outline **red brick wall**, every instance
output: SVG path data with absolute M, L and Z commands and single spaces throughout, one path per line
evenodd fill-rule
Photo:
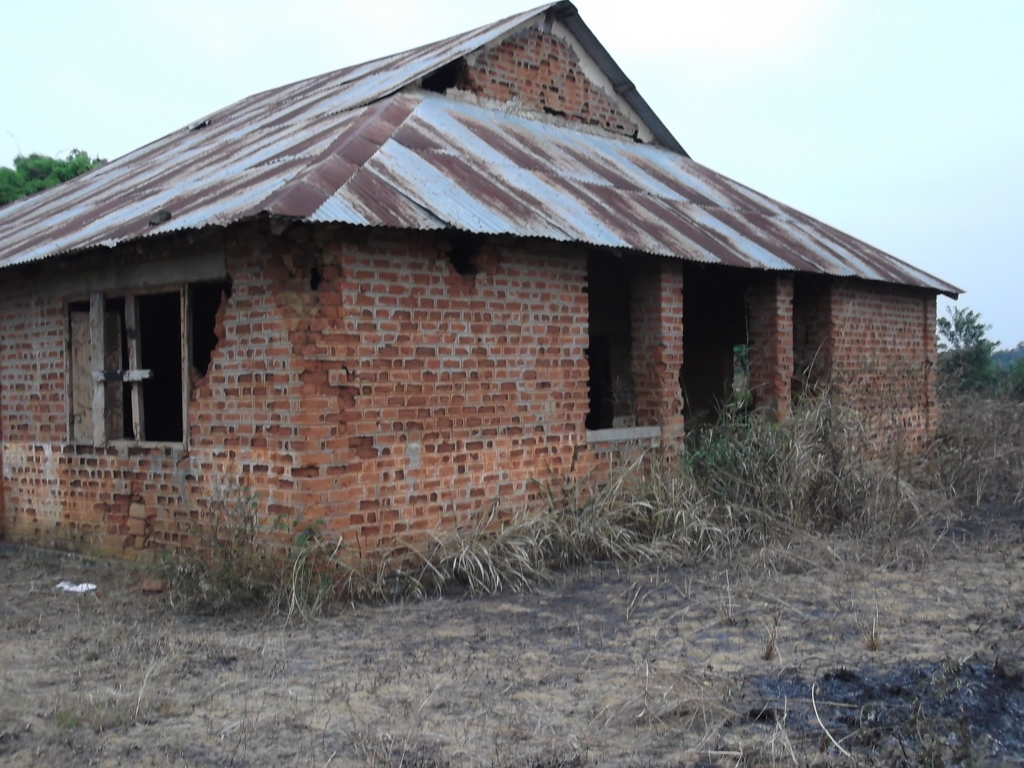
M 795 293 L 793 278 L 777 277 L 755 284 L 748 297 L 750 348 L 750 381 L 756 404 L 774 407 L 784 416 L 791 401 L 791 378 L 797 382 L 797 391 L 808 381 L 813 385 L 830 380 L 840 396 L 864 415 L 873 439 L 880 444 L 896 441 L 914 445 L 932 436 L 938 423 L 935 389 L 935 296 L 931 292 L 855 279 L 824 278 L 798 281 Z
M 268 259 L 253 228 L 236 228 L 223 240 L 236 290 L 222 311 L 218 331 L 223 338 L 214 353 L 208 374 L 194 391 L 190 405 L 191 443 L 187 450 L 169 445 L 150 447 L 121 443 L 98 447 L 67 442 L 66 304 L 63 298 L 38 298 L 43 282 L 30 279 L 9 281 L 0 295 L 0 357 L 3 361 L 0 383 L 0 420 L 3 424 L 5 513 L 4 532 L 15 538 L 31 538 L 39 543 L 129 553 L 142 546 L 175 544 L 181 537 L 183 517 L 225 492 L 225 487 L 239 477 L 265 500 L 265 508 L 296 510 L 290 473 L 301 451 L 292 422 L 305 407 L 299 374 L 294 369 L 289 343 L 265 270 Z M 180 253 L 189 247 L 183 238 L 148 243 L 141 258 L 129 247 L 115 252 L 135 261 Z M 128 512 L 133 503 L 143 504 L 148 517 L 142 537 L 133 534 Z M 100 256 L 85 260 L 83 268 L 102 261 Z
M 595 126 L 623 135 L 634 136 L 639 128 L 615 103 L 614 97 L 587 77 L 575 52 L 559 38 L 549 33 L 532 28 L 506 39 L 498 46 L 485 49 L 470 59 L 462 87 L 485 97 L 501 101 L 516 100 L 529 109 L 540 112 L 546 109 L 563 115 L 573 121 Z
M 935 335 L 935 294 L 919 290 L 851 279 L 834 281 L 831 290 L 832 324 L 829 359 L 844 395 L 868 417 L 872 433 L 882 442 L 896 440 L 915 444 L 932 436 L 937 426 L 937 404 L 935 390 L 935 369 L 937 358 Z
M 615 446 L 587 446 L 584 424 L 588 406 L 586 249 L 531 241 L 484 240 L 471 259 L 477 274 L 458 274 L 447 255 L 450 245 L 441 235 L 323 226 L 296 226 L 283 236 L 272 236 L 264 224 L 248 224 L 205 235 L 216 239 L 191 245 L 181 236 L 89 256 L 81 266 L 121 257 L 135 261 L 216 246 L 224 250 L 234 289 L 217 316 L 215 347 L 207 374 L 191 392 L 188 447 L 121 445 L 98 447 L 68 443 L 66 298 L 42 298 L 45 276 L 10 275 L 0 288 L 0 419 L 3 431 L 4 532 L 13 538 L 126 553 L 178 543 L 186 519 L 238 480 L 260 495 L 265 523 L 323 519 L 326 529 L 367 550 L 392 535 L 465 521 L 495 504 L 511 506 L 536 502 L 543 482 L 554 484 L 604 465 Z M 934 430 L 934 298 L 920 291 L 838 279 L 827 296 L 832 309 L 829 348 L 846 392 L 864 406 L 884 402 L 888 409 L 873 416 L 879 430 L 897 426 L 914 441 Z M 678 372 L 682 359 L 682 272 L 673 260 L 637 275 L 633 303 L 634 374 L 641 423 L 659 425 L 669 441 L 681 430 Z M 759 295 L 760 314 L 752 313 L 752 369 L 760 347 L 776 350 L 765 357 L 775 377 L 792 349 L 779 341 L 792 331 L 792 282 L 782 277 Z M 142 535 L 129 517 L 133 503 L 148 515 Z M 295 535 L 285 524 L 282 541 Z
M 336 530 L 344 529 L 371 542 L 376 536 L 461 522 L 498 500 L 510 505 L 533 501 L 542 489 L 536 482 L 556 481 L 569 472 L 582 432 L 587 405 L 585 253 L 548 245 L 486 246 L 476 255 L 477 275 L 458 275 L 446 255 L 444 239 L 425 247 L 415 238 L 379 234 L 356 245 L 340 242 L 326 245 L 322 254 L 329 278 L 320 290 L 341 308 L 338 322 L 311 324 L 309 333 L 295 336 L 319 381 L 318 391 L 338 400 L 332 414 L 344 432 L 338 462 L 348 474 L 348 488 L 325 489 L 316 505 Z
M 207 373 L 191 394 L 188 446 L 74 445 L 67 442 L 66 300 L 27 297 L 40 286 L 33 279 L 0 289 L 0 355 L 3 361 L 0 397 L 4 450 L 5 534 L 49 544 L 132 553 L 137 547 L 173 546 L 181 538 L 184 520 L 237 479 L 261 496 L 264 522 L 323 519 L 328 530 L 369 549 L 383 536 L 465 520 L 495 503 L 511 506 L 535 500 L 544 482 L 557 483 L 588 465 L 584 425 L 587 406 L 585 250 L 532 242 L 486 247 L 476 255 L 477 275 L 458 275 L 445 253 L 448 243 L 433 236 L 363 230 L 299 227 L 293 236 L 275 237 L 249 224 L 228 230 L 223 242 L 234 290 L 216 319 L 218 342 Z M 136 537 L 128 514 L 133 503 L 145 506 L 148 517 L 144 536 Z M 179 240 L 145 245 L 168 254 L 188 247 Z M 310 286 L 314 268 L 321 278 L 317 291 Z

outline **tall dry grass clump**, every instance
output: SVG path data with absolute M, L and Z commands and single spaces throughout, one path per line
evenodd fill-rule
M 790 540 L 796 533 L 813 532 L 891 540 L 924 526 L 941 504 L 936 494 L 919 483 L 906 459 L 880 455 L 857 414 L 827 396 L 801 403 L 781 425 L 767 415 L 731 408 L 716 425 L 691 436 L 680 453 L 670 458 L 645 452 L 615 468 L 611 476 L 546 488 L 546 504 L 540 510 L 522 510 L 503 522 L 492 513 L 468 527 L 437 533 L 418 569 L 404 571 L 412 583 L 438 588 L 457 580 L 478 593 L 528 587 L 549 570 L 599 561 L 633 564 L 691 564 L 728 555 L 744 542 L 759 545 Z
M 905 453 L 898 438 L 881 449 L 862 417 L 828 394 L 803 399 L 784 422 L 737 407 L 728 408 L 716 425 L 690 435 L 681 451 L 670 457 L 647 452 L 619 465 L 609 476 L 547 485 L 544 506 L 499 514 L 497 506 L 465 527 L 434 532 L 426 541 L 393 540 L 387 548 L 366 552 L 323 534 L 321 525 L 304 524 L 287 550 L 267 546 L 273 532 L 280 540 L 281 527 L 260 528 L 259 500 L 242 486 L 211 504 L 196 531 L 198 547 L 168 560 L 169 572 L 181 605 L 209 609 L 258 604 L 305 617 L 342 604 L 431 595 L 456 582 L 479 594 L 528 588 L 551 570 L 598 561 L 634 564 L 689 564 L 730 555 L 740 545 L 786 544 L 800 534 L 815 533 L 893 543 L 915 531 L 937 529 L 936 516 L 948 511 L 947 499 L 972 503 L 1020 504 L 1024 490 L 1024 409 L 1016 404 L 976 399 L 945 404 L 940 434 L 922 456 Z
M 799 531 L 881 536 L 902 534 L 920 524 L 935 499 L 921 488 L 904 454 L 894 449 L 892 456 L 880 451 L 867 432 L 864 420 L 853 410 L 827 395 L 804 399 L 782 424 L 753 412 L 727 411 L 718 425 L 690 437 L 684 461 L 687 478 L 719 505 L 731 508 L 740 527 L 739 538 L 766 541 Z
M 954 394 L 943 399 L 938 432 L 925 454 L 927 475 L 939 492 L 963 505 L 978 507 L 987 504 L 1003 506 L 1020 506 L 1024 501 L 1024 403 L 1002 398 L 991 398 L 976 394 Z

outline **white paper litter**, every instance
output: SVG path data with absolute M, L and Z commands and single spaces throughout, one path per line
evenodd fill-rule
M 67 581 L 62 581 L 56 585 L 55 589 L 61 590 L 74 593 L 84 593 L 97 589 L 97 585 L 90 583 L 83 583 L 77 584 Z

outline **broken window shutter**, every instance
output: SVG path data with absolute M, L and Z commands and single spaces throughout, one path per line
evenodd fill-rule
M 181 441 L 187 448 L 189 435 L 188 408 L 191 394 L 193 363 L 192 338 L 193 334 L 191 305 L 192 301 L 190 286 L 185 284 L 181 286 L 180 297 L 180 312 L 181 356 L 182 364 L 181 375 L 182 379 L 181 394 Z
M 71 334 L 70 357 L 72 411 L 71 416 L 71 431 L 74 441 L 87 443 L 93 441 L 93 426 L 92 415 L 94 384 L 92 378 L 90 328 L 90 317 L 87 311 L 70 311 L 70 330 Z
M 136 300 L 134 295 L 125 295 L 125 322 L 128 352 L 128 371 L 138 371 L 141 367 L 141 343 Z M 145 439 L 145 425 L 142 384 L 140 380 L 132 380 L 131 385 L 131 411 L 133 434 L 135 439 L 140 441 Z
M 106 387 L 102 378 L 98 380 L 95 375 L 102 367 L 105 360 L 106 320 L 103 293 L 92 293 L 90 297 L 90 312 L 89 316 L 90 334 L 90 366 L 93 372 L 92 432 L 94 445 L 103 445 L 107 442 L 106 401 Z
M 123 388 L 120 382 L 106 380 L 104 384 L 105 392 L 106 422 L 106 440 L 124 438 L 124 417 Z M 117 312 L 106 311 L 104 326 L 104 346 L 103 371 L 120 369 L 122 361 L 121 318 Z

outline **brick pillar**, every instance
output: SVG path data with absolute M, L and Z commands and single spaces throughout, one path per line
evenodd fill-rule
M 937 380 L 937 356 L 936 319 L 937 311 L 935 293 L 925 297 L 924 304 L 923 333 L 923 346 L 924 352 L 923 371 L 923 399 L 925 439 L 930 441 L 935 435 L 938 425 Z
M 631 282 L 631 351 L 637 424 L 641 426 L 660 426 L 662 430 L 662 445 L 669 445 L 681 439 L 683 432 L 682 396 L 679 378 L 683 360 L 683 283 L 682 264 L 677 260 L 662 258 L 647 269 L 633 275 Z
M 755 407 L 764 407 L 774 412 L 777 419 L 782 420 L 789 414 L 791 405 L 791 383 L 794 366 L 793 333 L 793 280 L 789 277 L 774 277 L 755 284 L 748 292 L 748 327 L 750 388 L 753 395 Z

